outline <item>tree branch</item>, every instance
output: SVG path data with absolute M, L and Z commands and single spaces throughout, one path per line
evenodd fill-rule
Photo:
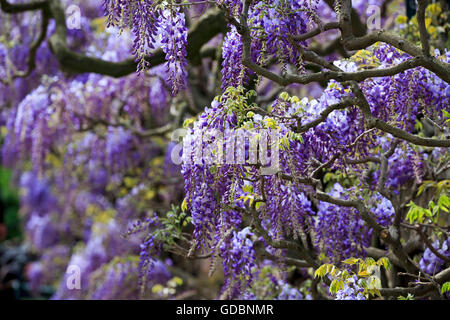
M 35 1 L 27 3 L 23 3 L 13 4 L 9 3 L 7 0 L 0 0 L 0 9 L 6 13 L 13 14 L 22 13 L 28 11 L 33 11 L 45 8 L 48 4 L 48 0 L 39 1 Z
M 44 20 L 54 19 L 56 26 L 55 32 L 49 39 L 50 48 L 56 57 L 63 71 L 74 73 L 95 73 L 115 77 L 120 77 L 135 73 L 137 66 L 134 56 L 119 62 L 112 62 L 78 53 L 68 48 L 67 43 L 67 30 L 64 10 L 59 0 L 48 0 L 40 2 L 33 2 L 25 4 L 10 4 L 5 0 L 0 0 L 1 8 L 4 12 L 14 14 L 34 10 L 42 10 Z M 187 58 L 193 65 L 199 64 L 203 54 L 210 57 L 210 51 L 201 51 L 202 46 L 219 33 L 226 31 L 226 24 L 223 13 L 218 9 L 211 9 L 200 18 L 191 28 L 188 33 Z M 165 62 L 165 55 L 161 49 L 157 49 L 151 56 L 146 58 L 152 68 Z
M 422 51 L 425 56 L 430 56 L 430 50 L 429 39 L 428 41 L 429 36 L 426 28 L 425 19 L 425 12 L 428 2 L 428 0 L 418 0 L 418 6 L 417 15 L 416 13 L 419 28 L 420 38 L 422 46 Z

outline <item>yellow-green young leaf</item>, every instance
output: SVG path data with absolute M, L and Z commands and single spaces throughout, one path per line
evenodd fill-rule
M 195 119 L 193 118 L 188 118 L 190 119 L 186 119 L 183 124 L 184 129 L 185 128 L 189 127 L 189 125 L 195 122 Z
M 181 208 L 182 211 L 185 212 L 187 211 L 187 198 L 185 197 L 182 203 Z
M 371 294 L 372 296 L 376 296 L 375 295 L 379 297 L 381 297 L 381 292 L 377 289 L 370 289 L 366 291 L 370 292 L 368 293 Z
M 331 282 L 329 290 L 330 292 L 330 293 L 334 294 L 338 291 L 343 289 L 343 283 L 342 279 L 335 279 Z
M 323 265 L 319 267 L 315 272 L 314 276 L 315 278 L 319 277 L 323 277 L 324 274 L 323 273 L 324 266 Z
M 417 196 L 419 196 L 422 192 L 423 194 L 423 192 L 425 188 L 425 184 L 422 184 L 418 189 Z
M 336 280 L 333 280 L 330 285 L 329 290 L 329 291 L 331 294 L 335 294 L 337 292 L 336 287 Z
M 366 290 L 368 286 L 367 285 L 366 279 L 360 279 L 361 281 L 359 283 L 360 287 L 364 288 Z
M 374 291 L 378 297 L 381 297 L 382 296 L 380 291 L 378 290 L 380 289 L 374 289 Z
M 387 257 L 383 257 L 378 260 L 378 265 L 381 266 L 381 263 L 383 265 L 386 270 L 390 270 L 391 267 L 389 259 Z
M 358 272 L 358 276 L 362 277 L 366 277 L 370 276 L 370 274 L 367 270 L 363 270 Z
M 291 98 L 291 102 L 294 103 L 299 103 L 300 101 L 300 99 L 296 96 L 292 96 Z
M 421 186 L 420 186 L 418 190 L 417 195 L 418 196 L 426 189 L 436 184 L 435 183 L 435 182 L 431 180 L 426 180 L 426 182 L 425 180 Z
M 320 276 L 318 277 L 322 277 L 326 275 L 327 273 L 331 272 L 333 268 L 336 268 L 331 264 L 324 264 L 318 268 L 315 273 L 315 277 Z
M 379 270 L 380 267 L 375 264 L 377 263 L 369 265 L 368 265 L 367 269 L 366 269 L 369 274 L 373 274 L 373 272 L 376 272 L 374 271 Z
M 280 94 L 280 98 L 285 101 L 287 101 L 289 98 L 289 94 L 287 92 L 283 92 Z
M 255 198 L 251 195 L 242 195 L 244 196 L 240 196 L 238 200 L 241 200 L 242 199 L 244 204 L 246 204 L 248 202 L 250 206 L 252 206 L 254 199 Z
M 339 269 L 334 266 L 333 267 L 330 273 L 332 276 L 335 276 L 336 273 L 339 272 Z
M 330 293 L 333 294 L 334 294 L 340 290 L 341 284 L 339 283 L 339 279 L 333 279 L 335 280 L 331 281 L 330 288 Z
M 330 264 L 329 265 L 328 263 L 327 268 L 326 274 L 329 274 L 334 272 L 336 268 L 334 265 Z
M 442 210 L 448 213 L 449 211 L 450 210 L 446 209 L 450 207 L 450 198 L 444 194 L 442 195 L 441 195 L 438 201 L 438 207 Z
M 443 188 L 449 188 L 450 186 L 450 180 L 444 180 L 436 184 L 436 195 L 439 195 L 441 192 Z
M 374 276 L 372 276 L 367 279 L 368 284 L 368 288 L 373 289 L 380 289 L 381 287 L 381 281 L 378 277 Z
M 375 265 L 376 263 L 376 262 L 373 258 L 369 257 L 365 260 L 367 266 L 370 267 Z
M 447 282 L 443 284 L 441 288 L 442 295 L 443 294 L 447 292 L 450 292 L 450 282 Z
M 358 273 L 361 272 L 366 271 L 367 268 L 365 263 L 364 260 L 361 260 L 359 265 L 358 272 Z
M 345 270 L 343 271 L 341 276 L 343 280 L 347 280 L 350 276 L 350 275 L 347 270 Z
M 450 118 L 450 113 L 444 110 L 442 110 L 444 115 L 446 116 L 444 117 Z
M 161 284 L 157 284 L 152 287 L 152 291 L 153 293 L 157 293 L 161 292 L 164 288 Z
M 183 280 L 182 279 L 178 277 L 175 277 L 171 280 L 175 280 L 173 281 L 179 286 L 181 286 L 183 284 Z
M 338 279 L 337 286 L 338 290 L 343 290 L 344 288 L 344 283 L 342 279 Z
M 416 130 L 421 131 L 423 128 L 423 126 L 421 122 L 420 121 L 416 121 L 415 128 Z
M 419 218 L 420 212 L 419 212 L 421 208 L 417 206 L 411 201 L 407 206 L 410 207 L 410 208 L 406 216 L 406 219 L 409 220 L 410 224 L 412 224 Z
M 358 259 L 356 258 L 350 258 L 345 260 L 342 262 L 350 265 L 352 265 L 358 262 Z

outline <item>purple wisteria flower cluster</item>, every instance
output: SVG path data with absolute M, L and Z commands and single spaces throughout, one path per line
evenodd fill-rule
M 336 293 L 336 300 L 366 300 L 366 299 L 363 294 L 364 290 L 364 288 L 358 286 L 358 280 L 356 276 L 353 277 L 348 279 L 346 283 L 344 284 L 344 288 L 340 290 Z
M 436 254 L 432 252 L 431 248 L 426 248 L 424 252 L 423 256 L 419 263 L 420 268 L 425 272 L 431 275 L 434 275 L 438 273 L 443 270 L 447 262 L 440 257 L 436 256 Z M 432 245 L 435 250 L 445 257 L 450 257 L 450 241 L 447 237 L 447 240 L 443 241 L 442 244 L 439 240 L 433 241 Z
M 172 89 L 173 93 L 185 88 L 187 79 L 187 32 L 185 15 L 182 10 L 175 9 L 169 4 L 166 9 L 156 8 L 157 3 L 151 0 L 140 1 L 126 0 L 104 0 L 105 12 L 108 18 L 108 26 L 117 26 L 123 29 L 128 25 L 132 26 L 132 32 L 134 36 L 133 48 L 133 52 L 138 62 L 138 71 L 143 71 L 152 67 L 148 61 L 156 48 L 160 47 L 166 55 L 166 64 L 168 76 L 172 84 Z
M 18 191 L 24 239 L 35 259 L 25 268 L 31 294 L 38 297 L 43 288 L 53 287 L 52 299 L 127 299 L 194 298 L 306 300 L 313 299 L 366 300 L 372 293 L 379 298 L 397 297 L 397 292 L 419 292 L 434 297 L 448 280 L 450 250 L 448 216 L 450 206 L 449 191 L 450 55 L 442 2 L 420 7 L 418 16 L 406 21 L 400 34 L 388 14 L 405 9 L 400 1 L 246 0 L 184 1 L 124 0 L 56 1 L 33 4 L 36 10 L 21 6 L 26 0 L 2 2 L 0 13 L 0 130 L 1 162 Z M 404 286 L 403 290 L 380 290 L 373 268 L 383 273 L 392 263 L 397 267 L 380 282 L 388 286 Z M 73 4 L 81 8 L 77 27 L 64 21 L 65 8 Z M 328 275 L 342 272 L 343 285 L 314 275 L 322 266 Z M 373 280 L 375 287 L 367 288 L 362 278 Z M 380 9 L 380 21 L 369 11 Z M 409 286 L 412 277 L 420 288 Z M 410 27 L 416 31 L 404 37 Z

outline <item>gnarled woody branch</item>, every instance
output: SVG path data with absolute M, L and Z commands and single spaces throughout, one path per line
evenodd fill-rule
M 250 31 L 247 21 L 249 6 L 248 1 L 245 1 L 244 9 L 239 22 L 230 18 L 230 23 L 234 24 L 237 30 L 242 35 L 243 50 L 242 61 L 244 65 L 256 73 L 265 77 L 277 83 L 282 86 L 286 86 L 293 83 L 307 84 L 313 82 L 317 82 L 328 81 L 333 79 L 342 82 L 360 82 L 369 78 L 378 77 L 391 76 L 413 68 L 421 66 L 428 69 L 450 84 L 450 65 L 432 57 L 422 55 L 421 50 L 404 39 L 384 32 L 384 31 L 370 34 L 359 38 L 355 38 L 352 32 L 351 21 L 351 1 L 342 1 L 342 7 L 340 17 L 340 27 L 344 42 L 347 49 L 362 49 L 376 42 L 381 38 L 387 43 L 404 48 L 404 51 L 412 55 L 413 58 L 392 67 L 381 69 L 366 70 L 355 72 L 345 72 L 329 70 L 311 74 L 303 75 L 298 75 L 288 74 L 284 76 L 275 73 L 263 67 L 252 61 L 251 56 L 251 40 Z M 370 111 L 370 107 L 362 93 L 358 98 L 361 110 L 363 111 L 368 128 L 376 128 L 391 134 L 396 137 L 417 145 L 435 147 L 450 147 L 450 139 L 443 140 L 430 138 L 423 138 L 409 133 L 393 126 L 380 119 L 374 117 Z
M 92 72 L 115 77 L 121 77 L 135 72 L 137 65 L 133 57 L 118 63 L 114 63 L 78 54 L 68 49 L 66 41 L 66 29 L 64 12 L 60 4 L 59 0 L 50 0 L 50 11 L 56 23 L 56 29 L 55 33 L 50 39 L 50 44 L 53 51 L 61 65 L 67 70 L 79 73 L 88 72 Z M 204 15 L 190 30 L 188 34 L 187 58 L 192 63 L 197 64 L 200 60 L 199 54 L 201 47 L 213 37 L 225 30 L 225 21 L 222 12 L 217 9 L 213 9 Z M 165 55 L 161 49 L 157 49 L 151 56 L 146 59 L 152 67 L 158 65 L 165 61 Z
M 318 200 L 344 207 L 348 207 L 356 209 L 363 220 L 388 244 L 389 244 L 392 251 L 391 256 L 395 257 L 396 263 L 410 272 L 416 272 L 420 270 L 417 267 L 409 258 L 408 254 L 403 247 L 398 236 L 398 229 L 389 230 L 385 228 L 377 222 L 375 217 L 366 206 L 362 200 L 356 198 L 354 199 L 342 199 L 333 197 L 326 193 L 317 189 L 318 183 L 314 183 L 314 174 L 326 167 L 330 166 L 338 157 L 343 155 L 343 152 L 338 152 L 327 162 L 318 167 L 308 178 L 304 178 L 300 181 L 296 176 L 292 177 L 284 175 L 280 175 L 282 179 L 293 181 L 299 184 L 303 184 L 310 185 L 316 188 L 315 192 L 311 195 Z M 384 164 L 382 176 L 380 179 L 381 183 L 378 189 L 384 186 L 384 181 L 387 171 L 387 159 L 393 154 L 398 143 L 396 140 L 388 151 L 382 155 L 382 160 L 378 160 Z M 350 145 L 344 148 L 344 150 L 356 144 L 360 137 L 361 137 L 365 134 L 363 133 L 355 139 L 355 141 Z M 393 201 L 394 205 L 397 201 Z
M 399 287 L 395 288 L 386 288 L 380 289 L 380 293 L 384 296 L 388 297 L 389 295 L 394 297 L 402 295 L 405 296 L 410 293 L 416 296 L 424 295 L 436 289 L 436 285 L 431 282 L 427 282 L 425 283 L 421 283 L 415 286 L 406 288 Z M 447 268 L 434 276 L 434 280 L 441 285 L 446 282 L 450 280 L 450 268 Z
M 308 83 L 316 81 L 327 81 L 334 79 L 341 82 L 346 81 L 358 82 L 373 77 L 380 77 L 392 75 L 415 67 L 422 66 L 435 73 L 444 80 L 449 82 L 450 74 L 448 65 L 428 55 L 427 45 L 421 32 L 422 50 L 401 38 L 381 30 L 365 36 L 355 37 L 352 26 L 351 1 L 342 1 L 343 5 L 339 25 L 343 38 L 343 43 L 347 49 L 352 50 L 362 49 L 378 41 L 386 42 L 410 54 L 412 58 L 398 65 L 383 69 L 367 70 L 351 73 L 333 70 L 321 72 L 315 74 L 303 76 L 292 75 L 280 76 L 252 62 L 250 58 L 250 33 L 246 22 L 249 1 L 245 1 L 244 12 L 237 29 L 242 35 L 244 46 L 243 63 L 252 70 L 284 86 L 293 83 Z M 59 0 L 50 0 L 25 4 L 11 5 L 5 0 L 0 0 L 2 10 L 8 13 L 18 13 L 31 10 L 42 10 L 43 15 L 49 19 L 54 19 L 56 23 L 56 31 L 49 41 L 52 49 L 63 69 L 72 72 L 92 72 L 115 77 L 120 77 L 134 72 L 137 67 L 133 57 L 118 63 L 110 62 L 76 53 L 67 48 L 65 17 Z M 343 206 L 356 208 L 364 219 L 385 241 L 391 245 L 395 262 L 403 266 L 410 272 L 416 272 L 417 268 L 410 261 L 399 240 L 391 235 L 389 231 L 380 226 L 361 200 L 346 200 L 333 198 L 325 193 L 317 190 L 316 195 L 317 199 Z M 189 32 L 188 41 L 188 58 L 191 63 L 198 63 L 200 55 L 200 48 L 211 38 L 224 30 L 225 23 L 221 10 L 213 9 L 195 24 Z M 347 105 L 359 105 L 364 114 L 366 122 L 370 128 L 376 128 L 400 138 L 419 145 L 450 147 L 450 141 L 422 138 L 408 133 L 372 116 L 366 100 L 360 96 L 345 103 Z M 283 240 L 272 240 L 261 226 L 259 218 L 253 210 L 256 227 L 268 242 L 275 248 L 291 248 L 301 252 L 304 260 L 292 260 L 292 264 L 317 267 L 317 262 L 312 258 L 301 244 L 295 242 Z M 435 287 L 431 282 L 417 287 L 406 288 L 382 289 L 383 295 L 397 295 L 407 292 L 422 293 Z M 301 127 L 300 131 L 308 130 L 326 119 L 329 113 L 344 106 L 335 104 L 311 124 Z M 148 60 L 152 67 L 165 61 L 163 52 L 159 48 Z M 446 279 L 450 278 L 450 272 L 448 268 L 435 277 L 436 281 L 440 283 Z M 312 31 L 303 38 L 315 36 L 318 31 Z M 337 24 L 332 24 L 328 28 L 336 28 Z M 312 179 L 307 183 L 315 186 Z
M 426 68 L 448 83 L 450 83 L 450 64 L 443 62 L 436 58 L 429 55 L 429 47 L 425 25 L 423 21 L 424 17 L 424 12 L 427 1 L 423 0 L 419 1 L 418 19 L 422 45 L 422 49 L 403 38 L 382 29 L 374 31 L 366 35 L 357 37 L 353 34 L 352 29 L 351 0 L 342 0 L 341 10 L 339 23 L 342 36 L 342 43 L 347 50 L 358 50 L 363 49 L 377 42 L 383 42 L 391 45 L 407 53 L 413 57 L 423 57 L 421 64 L 422 67 Z
M 325 193 L 320 191 L 316 191 L 315 196 L 318 200 L 334 204 L 339 206 L 346 207 L 351 207 L 356 209 L 359 213 L 362 218 L 383 240 L 391 246 L 392 251 L 397 258 L 398 263 L 402 265 L 408 272 L 415 273 L 419 271 L 417 267 L 410 260 L 408 256 L 404 250 L 400 242 L 399 238 L 392 235 L 390 231 L 384 228 L 376 222 L 375 218 L 361 200 L 353 199 L 348 200 L 335 198 Z
M 428 39 L 428 33 L 426 28 L 425 19 L 425 12 L 428 2 L 428 0 L 418 0 L 417 21 L 418 21 L 420 37 L 422 45 L 422 49 L 423 53 L 426 57 L 430 55 L 430 47 Z
M 243 49 L 243 64 L 257 73 L 268 78 L 273 81 L 285 86 L 291 83 L 309 83 L 314 81 L 335 79 L 341 82 L 350 82 L 353 91 L 356 96 L 358 105 L 363 113 L 366 123 L 369 128 L 377 128 L 392 134 L 397 137 L 419 145 L 440 146 L 450 146 L 450 140 L 442 140 L 423 138 L 410 134 L 400 129 L 394 127 L 383 121 L 374 117 L 371 112 L 369 105 L 357 83 L 371 77 L 393 75 L 412 68 L 436 63 L 427 57 L 420 54 L 415 55 L 413 59 L 408 60 L 394 67 L 382 69 L 367 70 L 351 73 L 347 73 L 335 70 L 335 68 L 330 68 L 331 70 L 310 75 L 300 76 L 293 75 L 281 76 L 255 63 L 251 59 L 251 45 L 250 31 L 247 23 L 247 19 L 250 1 L 245 1 L 243 12 L 240 18 L 240 24 L 233 19 L 229 21 L 234 24 L 237 30 L 242 35 Z M 408 271 L 412 273 L 418 272 L 419 268 L 410 259 L 408 255 L 405 251 L 395 230 L 391 231 L 386 229 L 379 225 L 364 203 L 358 199 L 348 200 L 334 198 L 323 192 L 316 190 L 314 195 L 318 200 L 327 202 L 346 207 L 351 207 L 355 208 L 366 222 L 383 240 L 389 244 L 397 262 Z M 349 39 L 355 39 L 351 27 L 351 1 L 343 1 L 343 11 L 340 16 L 340 27 L 343 37 Z M 444 72 L 441 77 L 448 78 L 450 75 Z M 416 51 L 416 48 L 411 45 L 411 51 Z M 324 119 L 319 119 L 314 123 L 320 123 Z M 296 180 L 294 176 L 292 180 Z
M 28 11 L 42 10 L 43 19 L 54 19 L 56 26 L 55 32 L 49 39 L 50 48 L 56 57 L 61 67 L 65 71 L 75 73 L 95 73 L 115 77 L 120 77 L 135 73 L 137 66 L 134 56 L 119 62 L 112 62 L 78 53 L 68 48 L 67 43 L 67 30 L 64 10 L 59 0 L 51 0 L 32 2 L 24 4 L 11 4 L 6 0 L 0 0 L 1 10 L 12 15 Z M 208 41 L 218 34 L 226 31 L 226 25 L 223 13 L 218 9 L 211 9 L 200 18 L 191 28 L 188 33 L 187 58 L 194 65 L 198 64 L 201 60 L 202 54 L 209 55 L 210 51 L 204 53 L 201 49 Z M 157 49 L 151 56 L 146 58 L 151 66 L 156 66 L 165 62 L 165 55 L 161 49 Z

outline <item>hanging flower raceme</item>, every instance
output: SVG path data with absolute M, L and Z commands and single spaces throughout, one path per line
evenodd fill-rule
M 426 248 L 422 257 L 419 263 L 419 266 L 422 270 L 430 275 L 434 275 L 438 273 L 443 270 L 446 264 L 446 261 L 434 254 L 430 248 Z M 435 240 L 432 244 L 433 248 L 437 251 L 442 255 L 446 257 L 450 257 L 450 239 L 448 238 L 444 241 Z
M 316 7 L 314 3 L 310 1 L 299 0 L 291 1 L 261 1 L 255 4 L 250 13 L 249 18 L 252 23 L 252 34 L 253 42 L 264 42 L 263 49 L 265 54 L 274 56 L 286 67 L 288 63 L 295 65 L 299 68 L 303 68 L 301 54 L 296 46 L 304 46 L 305 42 L 297 43 L 290 38 L 307 32 L 309 23 L 311 25 L 312 18 L 315 14 Z
M 108 26 L 118 26 L 122 29 L 126 26 L 130 24 L 134 37 L 133 48 L 133 52 L 138 63 L 137 69 L 139 73 L 154 66 L 149 65 L 148 59 L 156 48 L 161 47 L 166 56 L 166 64 L 168 76 L 168 80 L 171 84 L 173 93 L 177 93 L 179 89 L 184 89 L 187 84 L 187 30 L 186 26 L 185 15 L 181 8 L 167 4 L 163 7 L 159 6 L 151 0 L 135 1 L 131 0 L 104 0 L 105 13 L 108 18 Z
M 223 289 L 225 295 L 229 298 L 238 297 L 242 291 L 251 286 L 255 274 L 253 269 L 256 265 L 256 256 L 253 244 L 252 237 L 254 236 L 249 227 L 247 227 L 238 232 L 234 231 L 232 236 L 221 244 L 220 249 L 221 255 L 223 259 L 224 272 L 226 278 Z
M 186 49 L 187 45 L 187 31 L 184 13 L 180 10 L 174 10 L 164 9 L 159 17 L 160 21 L 159 23 L 161 34 L 161 47 L 166 55 L 166 62 L 167 70 L 172 87 L 172 92 L 175 93 L 179 90 L 185 88 L 187 84 L 187 53 Z
M 134 36 L 133 52 L 138 63 L 137 69 L 139 72 L 149 67 L 148 61 L 146 60 L 151 54 L 154 49 L 155 39 L 158 33 L 159 18 L 160 10 L 156 10 L 152 0 L 137 1 L 131 0 L 104 0 L 105 13 L 108 18 L 108 26 L 117 26 L 122 29 L 131 24 L 132 32 Z
M 237 87 L 243 84 L 244 70 L 245 69 L 242 64 L 242 52 L 243 48 L 240 34 L 239 34 L 234 26 L 231 26 L 231 30 L 226 34 L 223 44 L 222 51 L 222 91 L 229 87 Z
M 9 119 L 7 126 L 9 134 L 6 137 L 6 146 L 3 150 L 3 164 L 11 166 L 29 155 L 32 158 L 34 166 L 37 170 L 42 170 L 44 165 L 45 158 L 48 153 L 52 140 L 57 137 L 56 132 L 56 128 L 50 128 L 49 123 L 54 115 L 54 110 L 48 90 L 46 86 L 42 85 L 35 90 L 23 100 Z

